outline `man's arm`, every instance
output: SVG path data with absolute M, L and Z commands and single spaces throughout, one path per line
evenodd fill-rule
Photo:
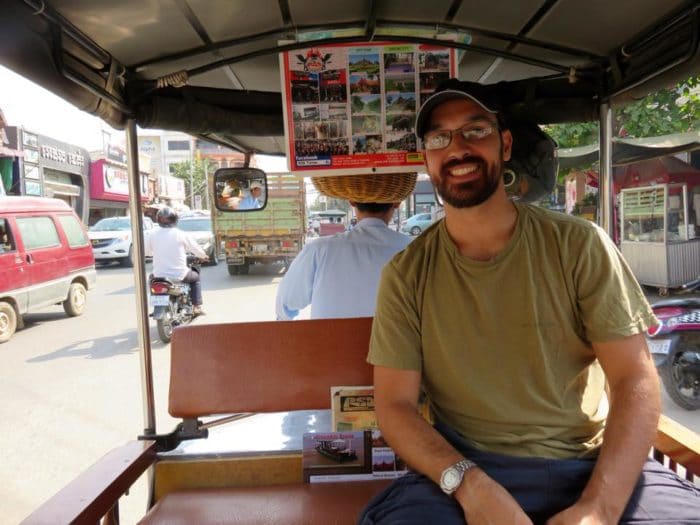
M 425 475 L 438 485 L 443 470 L 463 458 L 438 432 L 418 414 L 418 404 L 421 379 L 418 371 L 374 366 L 375 408 L 379 426 L 385 438 L 398 454 L 415 470 Z M 490 478 L 477 467 L 468 470 L 454 496 L 462 508 L 469 525 L 477 525 L 489 523 L 532 524 L 516 502 L 504 488 Z
M 307 245 L 293 260 L 278 287 L 275 308 L 277 320 L 291 320 L 299 314 L 299 310 L 311 304 L 315 271 L 315 260 L 311 248 Z
M 632 493 L 655 437 L 660 411 L 660 399 L 657 373 L 643 335 L 639 334 L 618 341 L 602 343 L 593 343 L 594 350 L 608 380 L 610 395 L 610 408 L 600 454 L 590 479 L 577 503 L 551 519 L 547 524 L 554 525 L 562 524 L 595 523 L 614 524 L 618 522 Z
M 148 236 L 147 236 L 144 241 L 144 246 L 145 256 L 150 257 L 154 256 L 153 255 L 153 248 L 151 240 L 152 236 L 152 234 Z
M 183 232 L 183 236 L 185 240 L 185 245 L 186 251 L 193 253 L 197 257 L 201 259 L 209 259 L 206 253 L 192 237 L 188 233 Z

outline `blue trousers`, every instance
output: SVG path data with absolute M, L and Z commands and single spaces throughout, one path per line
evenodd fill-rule
M 511 494 L 536 525 L 545 523 L 547 519 L 576 502 L 587 482 L 595 464 L 593 459 L 556 460 L 543 458 L 526 458 L 501 455 L 476 449 L 457 433 L 445 426 L 435 425 L 441 434 L 466 457 L 473 461 Z M 446 496 L 436 484 L 421 474 L 410 473 L 398 479 L 369 503 L 358 519 L 358 525 L 405 525 L 414 524 L 465 525 L 463 510 L 452 497 Z M 660 524 L 669 525 L 700 524 L 700 489 L 650 458 L 645 464 L 639 480 L 620 522 L 624 524 Z
M 202 299 L 200 276 L 199 272 L 193 269 L 190 269 L 183 279 L 183 282 L 190 283 L 190 293 L 192 300 L 192 304 L 195 306 L 202 305 L 203 300 Z

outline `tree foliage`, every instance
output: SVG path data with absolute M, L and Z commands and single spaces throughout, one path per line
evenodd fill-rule
M 185 181 L 186 199 L 186 203 L 192 207 L 194 200 L 193 196 L 200 195 L 203 208 L 207 200 L 207 181 L 205 175 L 205 162 L 207 169 L 207 175 L 213 174 L 216 169 L 216 164 L 209 159 L 204 158 L 200 159 L 195 158 L 194 160 L 172 164 L 173 170 L 172 175 Z
M 613 119 L 614 135 L 620 137 L 639 138 L 691 131 L 700 129 L 700 77 L 695 76 L 688 79 L 669 89 L 663 89 L 649 95 L 640 100 L 615 109 Z M 564 148 L 575 147 L 598 142 L 598 126 L 596 122 L 579 122 L 546 126 L 545 130 Z
M 700 127 L 700 77 L 692 77 L 670 89 L 664 89 L 650 95 L 639 101 L 627 105 L 619 109 L 616 113 L 616 135 L 623 137 L 645 137 L 692 131 Z

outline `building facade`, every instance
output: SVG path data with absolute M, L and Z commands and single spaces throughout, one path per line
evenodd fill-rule
M 89 176 L 90 200 L 88 224 L 91 225 L 103 218 L 115 216 L 124 216 L 128 214 L 129 200 L 129 181 L 126 152 L 120 148 L 113 146 L 108 146 L 104 152 L 92 152 Z M 141 200 L 143 204 L 150 201 L 152 197 L 148 171 L 141 166 L 146 166 L 151 162 L 145 157 L 140 155 L 139 160 L 141 179 Z
M 78 146 L 58 141 L 49 137 L 32 132 L 16 126 L 7 126 L 5 130 L 10 148 L 21 151 L 22 155 L 12 158 L 12 180 L 9 188 L 5 188 L 8 195 L 25 195 L 58 198 L 68 203 L 82 220 L 87 223 L 89 206 L 88 181 L 90 158 L 87 150 Z

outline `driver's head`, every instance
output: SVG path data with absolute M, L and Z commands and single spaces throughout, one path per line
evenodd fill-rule
M 168 207 L 164 207 L 159 210 L 156 216 L 156 220 L 158 224 L 162 227 L 173 227 L 177 225 L 178 219 L 178 215 L 172 208 Z
M 262 194 L 262 190 L 263 186 L 261 182 L 255 181 L 253 181 L 250 185 L 250 191 L 252 196 L 256 198 L 260 196 Z

